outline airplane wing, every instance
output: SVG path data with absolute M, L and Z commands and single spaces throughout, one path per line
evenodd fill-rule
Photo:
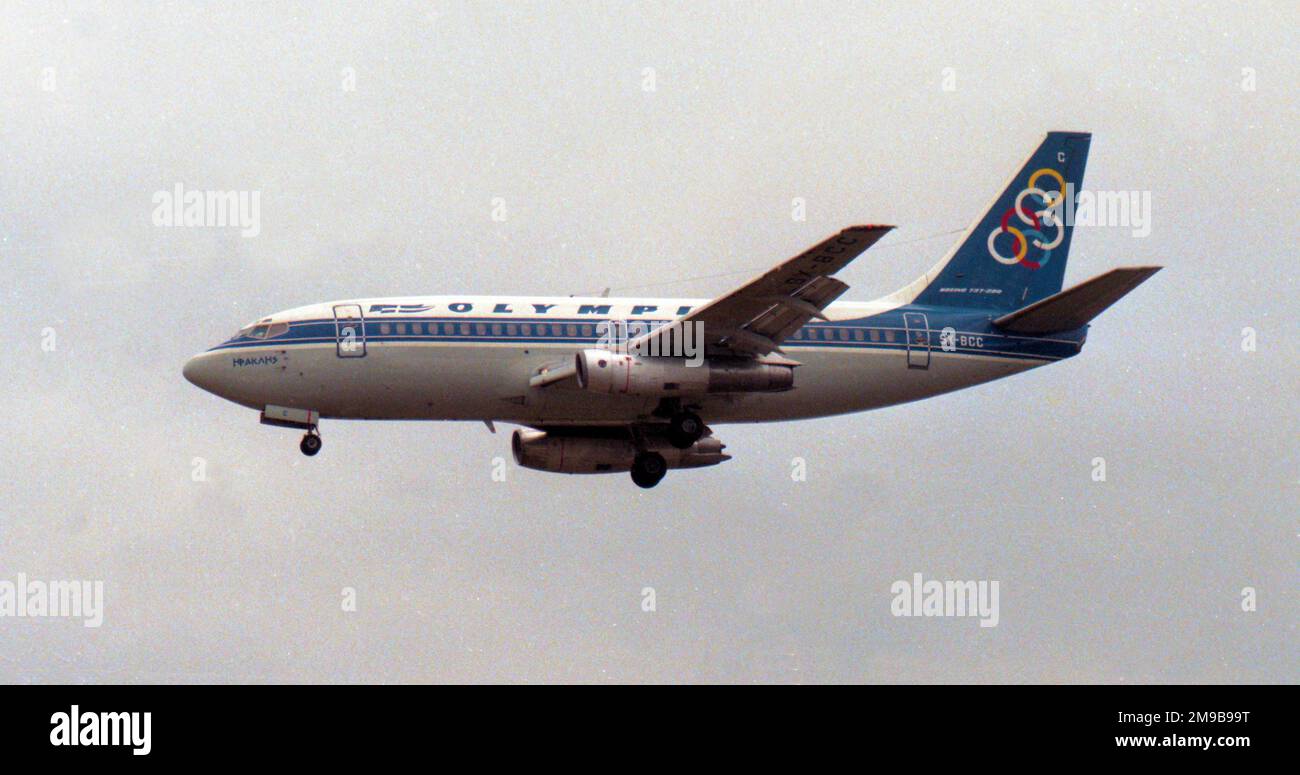
M 744 356 L 763 355 L 779 350 L 780 344 L 812 318 L 824 318 L 822 310 L 847 289 L 847 284 L 830 276 L 843 268 L 889 232 L 893 226 L 868 225 L 849 227 L 727 294 L 629 343 L 629 349 L 641 352 L 676 352 L 671 346 L 676 337 L 687 335 L 686 326 L 701 323 L 705 353 Z

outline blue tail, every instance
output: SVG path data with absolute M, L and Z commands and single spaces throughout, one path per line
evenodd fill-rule
M 920 282 L 928 281 L 911 302 L 924 305 L 966 307 L 1010 311 L 1051 296 L 1062 289 L 1073 225 L 1073 212 L 1066 213 L 1082 183 L 1091 134 L 1073 132 L 1050 132 L 989 209 L 964 236 L 958 247 Z

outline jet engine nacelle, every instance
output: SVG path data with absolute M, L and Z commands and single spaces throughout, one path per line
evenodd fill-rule
M 612 430 L 610 436 L 587 436 L 549 433 L 541 431 L 520 429 L 513 432 L 512 451 L 516 462 L 524 467 L 543 471 L 576 474 L 590 474 L 624 472 L 630 470 L 639 450 L 625 433 Z M 724 454 L 725 445 L 714 436 L 704 436 L 688 449 L 676 449 L 665 438 L 653 435 L 644 439 L 644 450 L 661 454 L 668 469 L 693 468 L 716 465 L 730 459 L 730 455 Z
M 757 362 L 750 360 L 729 360 L 711 359 L 692 366 L 683 358 L 659 357 L 644 357 L 589 348 L 576 354 L 577 383 L 581 388 L 602 393 L 660 396 L 731 392 L 767 392 L 787 390 L 793 386 L 794 375 L 793 366 Z

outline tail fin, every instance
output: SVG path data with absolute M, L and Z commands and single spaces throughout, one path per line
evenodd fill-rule
M 909 300 L 917 304 L 983 308 L 1010 312 L 1061 291 L 1072 233 L 1073 213 L 1064 218 L 1067 202 L 1073 203 L 1073 195 L 1066 197 L 1067 187 L 1078 191 L 1082 183 L 1091 137 L 1090 133 L 1050 132 L 995 200 L 987 212 L 968 230 L 956 248 L 912 287 L 917 294 Z
M 993 322 L 996 326 L 1012 332 L 1036 335 L 1075 330 L 1083 326 L 1162 268 L 1157 266 L 1117 268 L 1028 306 L 997 318 Z

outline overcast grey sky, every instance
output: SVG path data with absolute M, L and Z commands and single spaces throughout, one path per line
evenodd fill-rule
M 0 409 L 0 578 L 103 579 L 107 600 L 101 629 L 59 619 L 0 619 L 0 681 L 1236 681 L 1297 682 L 1297 548 L 1297 150 L 1297 4 L 714 4 L 174 4 L 5 2 L 0 10 L 0 258 L 10 346 Z M 1048 129 L 1093 131 L 1087 187 L 1151 192 L 1153 227 L 1144 239 L 1123 228 L 1078 229 L 1066 278 L 1072 284 L 1118 265 L 1161 263 L 1168 268 L 1098 319 L 1082 357 L 982 387 L 902 407 L 822 421 L 718 428 L 735 460 L 640 491 L 623 476 L 574 478 L 508 467 L 507 482 L 492 481 L 493 458 L 509 458 L 508 437 L 471 424 L 327 422 L 322 455 L 304 459 L 293 432 L 258 426 L 256 414 L 202 392 L 180 378 L 183 360 L 268 312 L 338 297 L 450 293 L 715 295 L 849 223 L 894 222 L 900 228 L 844 272 L 849 299 L 869 300 L 914 279 L 947 249 L 954 236 L 912 242 L 967 225 Z M 890 584 L 918 572 L 932 578 L 999 580 L 1000 623 L 892 617 Z M 175 187 L 261 192 L 261 232 L 154 226 L 152 194 Z M 1256 588 L 1258 611 L 1242 611 L 1242 588 Z M 342 588 L 356 589 L 357 611 L 341 611 Z M 790 219 L 792 198 L 806 199 L 807 221 Z M 806 459 L 808 481 L 792 481 L 792 459 Z M 643 587 L 655 588 L 657 611 L 641 611 Z M 493 198 L 506 200 L 507 221 L 490 219 Z M 1106 459 L 1107 481 L 1093 482 L 1094 457 Z M 195 457 L 206 461 L 207 482 L 191 480 Z

